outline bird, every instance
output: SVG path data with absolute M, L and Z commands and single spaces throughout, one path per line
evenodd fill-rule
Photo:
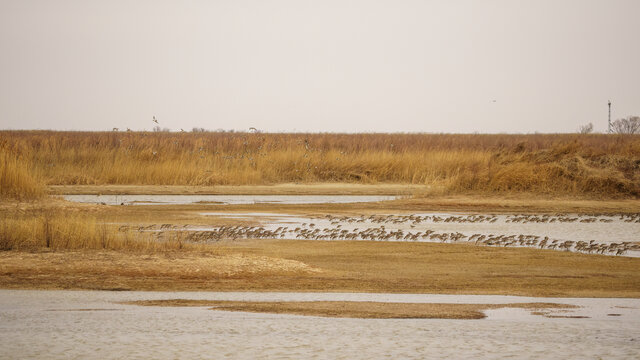
M 153 120 L 151 120 L 157 124 L 159 124 L 159 123 L 155 116 L 153 116 Z
M 257 132 L 257 129 L 254 127 L 250 127 L 249 130 L 255 132 Z

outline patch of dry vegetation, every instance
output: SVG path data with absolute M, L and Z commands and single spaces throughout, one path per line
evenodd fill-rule
M 163 251 L 181 249 L 185 247 L 195 248 L 195 245 L 185 244 L 180 233 L 173 233 L 160 240 L 152 233 L 144 233 L 128 231 L 119 231 L 117 227 L 101 222 L 93 215 L 70 208 L 55 205 L 47 198 L 45 188 L 38 176 L 34 176 L 30 170 L 30 161 L 6 148 L 5 144 L 0 147 L 0 219 L 0 250 L 33 250 L 42 249 L 57 250 L 80 249 L 99 249 L 145 251 Z M 24 205 L 24 200 L 29 200 L 29 205 Z
M 30 200 L 42 198 L 45 194 L 45 189 L 42 183 L 37 180 L 29 173 L 28 162 L 24 158 L 20 158 L 14 153 L 0 146 L 0 200 L 5 199 Z
M 307 276 L 320 271 L 298 261 L 279 258 L 236 253 L 229 254 L 221 253 L 213 248 L 201 248 L 197 251 L 191 251 L 187 248 L 179 251 L 168 250 L 151 252 L 100 250 L 65 250 L 32 252 L 16 251 L 0 252 L 0 288 L 78 289 L 111 290 L 136 290 L 169 291 L 182 289 L 205 290 L 215 288 L 216 283 L 237 282 L 247 278 L 258 279 L 262 277 Z
M 100 222 L 93 216 L 60 209 L 47 209 L 47 210 L 23 212 L 12 212 L 4 211 L 0 212 L 0 250 L 39 250 L 44 249 L 57 250 L 80 249 L 98 249 L 121 250 L 150 252 L 182 249 L 186 247 L 195 248 L 195 245 L 187 244 L 183 241 L 180 233 L 171 233 L 172 236 L 165 236 L 160 242 L 156 234 L 136 232 L 129 230 L 121 231 L 115 226 Z
M 224 311 L 236 311 L 260 313 L 289 314 L 311 316 L 349 318 L 404 319 L 481 319 L 485 317 L 484 310 L 503 308 L 514 308 L 529 309 L 536 313 L 542 313 L 551 309 L 566 309 L 577 308 L 573 305 L 550 303 L 521 303 L 499 304 L 470 304 L 448 303 L 397 303 L 375 302 L 323 301 L 293 302 L 258 302 L 236 301 L 191 300 L 175 299 L 173 300 L 148 300 L 124 302 L 124 304 L 147 306 L 198 307 L 211 307 L 211 310 Z
M 32 162 L 37 175 L 50 185 L 115 184 L 180 185 L 245 185 L 325 182 L 426 184 L 449 193 L 524 193 L 602 197 L 637 197 L 640 193 L 640 135 L 623 136 L 590 134 L 544 135 L 350 134 L 175 133 L 94 133 L 37 131 L 2 131 L 0 140 L 15 153 Z
M 490 160 L 482 170 L 461 174 L 450 187 L 451 190 L 493 193 L 526 192 L 545 194 L 563 193 L 570 194 L 589 194 L 597 197 L 628 196 L 637 197 L 640 193 L 640 141 L 640 137 L 636 137 L 634 142 L 622 137 L 616 140 L 621 144 L 629 140 L 626 146 L 604 149 L 579 141 L 557 144 L 547 149 L 535 151 L 527 151 L 522 143 L 512 148 L 499 151 L 492 154 Z
M 44 197 L 38 200 L 26 202 L 6 199 L 0 203 L 0 250 L 37 251 L 71 250 L 76 249 L 98 249 L 143 252 L 171 251 L 178 250 L 202 250 L 202 246 L 185 242 L 182 232 L 140 232 L 133 228 L 120 226 L 113 221 L 132 220 L 132 216 L 137 216 L 137 219 L 149 219 L 145 212 L 120 214 L 117 207 L 105 209 L 98 206 L 79 204 L 70 204 L 61 200 Z

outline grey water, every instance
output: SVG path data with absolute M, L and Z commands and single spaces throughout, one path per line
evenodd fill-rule
M 74 202 L 113 205 L 173 205 L 196 204 L 218 204 L 222 205 L 245 204 L 263 204 L 267 203 L 288 204 L 312 204 L 327 203 L 331 204 L 344 203 L 373 202 L 392 200 L 396 199 L 396 196 L 360 195 L 62 195 L 65 200 Z
M 400 294 L 316 293 L 230 293 L 198 292 L 129 292 L 0 290 L 0 359 L 73 359 L 77 358 L 134 359 L 163 358 L 228 359 L 280 359 L 301 358 L 320 359 L 445 358 L 468 359 L 580 359 L 591 358 L 624 359 L 636 358 L 640 351 L 640 299 L 538 298 L 507 296 Z M 404 319 L 353 319 L 215 311 L 202 307 L 146 307 L 121 304 L 117 302 L 150 299 L 187 299 L 273 301 L 312 301 L 317 300 L 407 302 L 475 303 L 553 302 L 577 305 L 581 308 L 564 310 L 558 315 L 585 316 L 589 318 L 549 318 L 531 314 L 525 309 L 499 309 L 486 311 L 487 318 L 478 320 Z
M 511 236 L 517 239 L 519 235 L 534 236 L 539 239 L 548 238 L 548 244 L 569 241 L 575 242 L 566 249 L 555 247 L 556 250 L 582 251 L 576 248 L 577 242 L 581 241 L 598 245 L 614 245 L 631 244 L 622 256 L 640 257 L 640 223 L 637 217 L 614 215 L 588 215 L 566 214 L 552 216 L 553 222 L 522 221 L 519 214 L 466 214 L 432 213 L 397 214 L 379 215 L 373 218 L 365 216 L 339 217 L 312 216 L 272 213 L 257 213 L 205 212 L 200 215 L 216 217 L 252 220 L 268 231 L 287 228 L 282 237 L 303 240 L 364 240 L 387 241 L 450 242 L 465 242 L 482 245 L 482 242 L 477 242 L 478 236 Z M 388 234 L 399 231 L 403 232 L 397 237 L 379 235 L 379 238 L 363 238 L 363 234 L 372 229 L 377 230 L 376 234 Z M 437 235 L 459 234 L 465 236 L 458 240 L 448 240 Z M 406 239 L 407 235 L 424 234 L 429 231 L 434 236 L 423 236 Z M 219 230 L 219 227 L 194 227 L 198 230 Z M 617 255 L 616 250 L 602 252 L 592 251 L 606 255 Z M 484 220 L 477 222 L 478 216 L 485 216 Z M 508 246 L 523 246 L 516 242 Z M 450 217 L 455 221 L 445 222 Z M 530 247 L 538 247 L 539 242 Z M 405 220 L 409 218 L 420 221 Z

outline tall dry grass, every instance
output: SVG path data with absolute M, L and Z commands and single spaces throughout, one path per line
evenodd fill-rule
M 50 184 L 224 185 L 331 182 L 430 184 L 454 192 L 477 193 L 518 192 L 585 195 L 597 197 L 632 197 L 640 195 L 640 136 L 622 136 L 591 134 L 530 135 L 378 134 L 295 134 L 213 133 L 157 133 L 6 131 L 0 133 L 0 142 L 13 152 L 32 163 L 35 176 Z
M 98 249 L 140 251 L 150 252 L 186 249 L 193 249 L 197 246 L 183 243 L 180 233 L 165 234 L 161 241 L 151 233 L 144 233 L 129 231 L 120 231 L 112 226 L 99 222 L 96 218 L 89 215 L 75 213 L 68 210 L 51 208 L 47 202 L 45 187 L 31 172 L 31 160 L 0 142 L 0 200 L 41 200 L 32 204 L 43 208 L 39 210 L 24 211 L 12 206 L 0 208 L 0 250 L 49 249 L 55 250 L 68 249 Z
M 43 184 L 37 180 L 29 173 L 28 166 L 28 161 L 23 159 L 19 159 L 17 155 L 0 146 L 0 199 L 8 199 L 6 198 L 21 200 L 42 198 L 45 194 L 45 190 Z
M 41 210 L 29 213 L 19 212 L 4 212 L 0 218 L 0 250 L 37 250 L 44 249 L 59 250 L 92 249 L 150 252 L 189 249 L 194 249 L 196 245 L 187 244 L 183 242 L 180 233 L 165 234 L 160 241 L 154 233 L 146 233 L 129 230 L 123 231 L 112 225 L 101 223 L 93 216 L 74 213 L 61 209 L 56 210 Z

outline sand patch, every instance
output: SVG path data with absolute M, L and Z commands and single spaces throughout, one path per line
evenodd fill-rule
M 529 309 L 534 314 L 546 315 L 549 309 L 570 309 L 579 307 L 574 305 L 551 303 L 523 303 L 501 304 L 469 304 L 447 303 L 397 303 L 375 302 L 327 301 L 286 302 L 259 302 L 196 300 L 174 299 L 172 300 L 148 300 L 124 302 L 124 304 L 147 306 L 197 307 L 209 307 L 213 310 L 224 311 L 236 311 L 262 313 L 285 314 L 327 317 L 350 318 L 403 319 L 415 318 L 428 319 L 481 319 L 486 317 L 483 310 L 503 308 L 512 308 Z

